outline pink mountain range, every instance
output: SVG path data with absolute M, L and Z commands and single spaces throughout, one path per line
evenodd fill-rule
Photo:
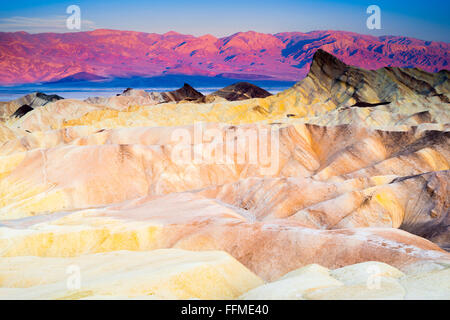
M 24 32 L 0 33 L 0 85 L 53 81 L 71 76 L 83 80 L 94 80 L 106 77 L 156 76 L 177 74 L 211 76 L 220 76 L 239 79 L 263 79 L 296 81 L 305 76 L 314 53 L 319 47 L 349 64 L 369 69 L 374 69 L 387 66 L 414 67 L 433 72 L 449 68 L 450 43 L 427 41 L 407 37 L 391 36 L 376 37 L 349 32 L 339 31 L 288 32 L 275 34 L 267 34 L 250 31 L 237 33 L 227 37 L 219 38 L 209 35 L 198 37 L 171 32 L 162 34 L 101 29 L 89 32 L 31 34 Z

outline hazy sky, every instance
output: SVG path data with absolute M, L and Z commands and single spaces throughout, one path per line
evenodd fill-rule
M 74 32 L 67 29 L 65 21 L 68 16 L 65 9 L 70 5 L 78 5 L 81 9 L 82 31 L 102 28 L 162 33 L 173 30 L 181 33 L 197 35 L 210 34 L 217 36 L 229 35 L 239 31 L 252 30 L 267 33 L 274 33 L 286 31 L 343 30 L 374 35 L 405 35 L 427 40 L 434 40 L 450 42 L 450 1 L 437 1 L 433 0 L 421 1 L 340 1 L 262 0 L 258 1 L 228 0 L 219 1 L 189 0 L 141 1 L 137 0 L 63 1 L 29 1 L 14 0 L 2 3 L 0 15 L 0 31 L 26 31 L 31 33 L 44 32 Z M 374 4 L 381 8 L 381 30 L 369 30 L 366 26 L 366 21 L 369 16 L 366 12 L 367 7 Z

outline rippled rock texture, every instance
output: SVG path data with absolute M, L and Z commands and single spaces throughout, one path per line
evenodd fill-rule
M 198 98 L 195 89 L 188 87 L 168 95 L 175 99 L 160 101 L 145 91 L 130 90 L 106 100 L 57 100 L 34 109 L 20 117 L 8 117 L 0 126 L 0 298 L 118 298 L 319 299 L 383 299 L 450 298 L 449 166 L 449 83 L 447 70 L 432 74 L 416 69 L 385 68 L 371 71 L 349 66 L 320 49 L 316 54 L 308 76 L 292 88 L 273 96 L 235 101 L 189 102 Z M 80 288 L 67 287 L 65 269 L 75 265 L 83 278 Z

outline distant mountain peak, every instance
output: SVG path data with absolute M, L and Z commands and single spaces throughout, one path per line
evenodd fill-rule
M 76 73 L 60 79 L 52 81 L 50 82 L 53 83 L 57 82 L 59 83 L 68 82 L 87 81 L 92 81 L 103 80 L 107 79 L 107 78 L 94 74 L 86 72 L 80 72 Z
M 163 36 L 176 36 L 181 35 L 181 34 L 175 31 L 170 31 L 165 33 L 164 32 Z

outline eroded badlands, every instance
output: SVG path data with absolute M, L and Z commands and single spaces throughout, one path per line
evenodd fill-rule
M 57 100 L 30 106 L 27 112 L 14 115 L 21 104 L 16 101 L 1 105 L 3 120 L 0 124 L 0 299 L 106 299 L 110 298 L 205 299 L 450 299 L 449 164 L 450 112 L 448 70 L 432 74 L 416 69 L 385 68 L 371 71 L 348 66 L 320 49 L 315 55 L 308 76 L 290 89 L 269 97 L 232 101 L 216 96 L 192 100 L 188 93 L 166 95 L 177 100 L 161 102 L 161 96 L 136 90 L 109 99 Z M 70 288 L 67 270 L 74 267 L 81 276 L 80 287 Z M 245 92 L 228 95 L 243 97 Z

